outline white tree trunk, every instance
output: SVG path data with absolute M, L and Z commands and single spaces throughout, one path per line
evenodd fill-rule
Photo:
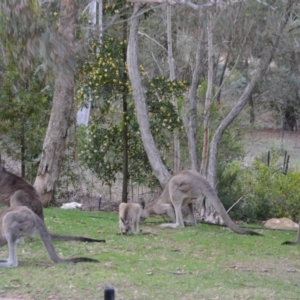
M 208 66 L 207 87 L 205 99 L 204 114 L 204 134 L 203 139 L 202 158 L 200 172 L 205 178 L 207 175 L 208 158 L 209 152 L 209 146 L 210 124 L 210 111 L 212 94 L 213 80 L 213 28 L 212 15 L 208 12 L 207 32 L 208 48 Z
M 99 26 L 99 40 L 100 44 L 102 44 L 103 28 L 103 0 L 98 0 L 98 10 Z
M 175 71 L 173 54 L 173 50 L 172 29 L 172 7 L 169 5 L 167 5 L 167 30 L 168 52 L 168 59 L 170 72 L 170 76 L 169 77 L 171 81 L 175 80 Z M 176 172 L 180 170 L 180 144 L 178 130 L 174 130 L 174 139 L 173 137 L 174 144 L 174 172 Z M 173 103 L 178 114 L 178 108 L 177 99 L 172 94 L 173 102 Z
M 91 108 L 91 104 L 92 98 L 90 92 L 89 96 L 89 100 L 86 104 L 85 102 L 82 107 L 77 111 L 76 122 L 77 125 L 83 125 L 87 126 L 89 121 L 90 114 Z M 89 12 L 89 23 L 93 25 L 93 29 L 97 22 L 97 0 L 91 0 L 91 1 L 88 6 Z M 99 38 L 101 42 L 102 32 L 102 0 L 99 0 L 99 30 L 100 34 Z M 101 12 L 100 14 L 100 10 L 101 8 Z M 101 20 L 100 18 L 101 15 Z
M 193 72 L 192 80 L 188 95 L 185 100 L 185 105 L 187 108 L 187 120 L 185 123 L 185 127 L 187 132 L 188 144 L 190 163 L 190 168 L 199 171 L 199 161 L 197 153 L 197 145 L 198 147 L 197 138 L 198 129 L 197 124 L 197 91 L 200 81 L 200 76 L 203 70 L 203 63 L 202 65 L 205 43 L 205 31 L 203 27 L 204 21 L 204 12 L 201 8 L 199 11 L 199 18 L 200 22 L 198 40 L 196 56 L 196 60 Z
M 171 176 L 166 168 L 162 162 L 160 155 L 153 138 L 150 128 L 148 112 L 145 93 L 142 84 L 138 61 L 138 30 L 139 18 L 137 15 L 141 4 L 134 4 L 134 10 L 133 15 L 131 21 L 128 43 L 127 55 L 128 73 L 131 84 L 135 106 L 137 114 L 137 118 L 139 126 L 141 132 L 141 136 L 146 153 L 155 176 L 160 182 L 161 186 L 165 186 L 168 180 Z

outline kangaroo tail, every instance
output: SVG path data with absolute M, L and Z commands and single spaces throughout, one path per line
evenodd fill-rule
M 56 240 L 71 241 L 72 241 L 91 242 L 89 243 L 98 242 L 106 242 L 106 240 L 104 239 L 94 239 L 85 237 L 77 236 L 62 235 L 56 234 L 52 234 L 51 232 L 51 236 L 52 240 Z
M 286 241 L 281 244 L 283 245 L 290 245 L 294 246 L 298 244 L 299 243 L 288 241 Z
M 63 263 L 72 263 L 76 264 L 74 263 L 87 262 L 99 262 L 98 260 L 85 257 L 74 257 L 76 258 L 66 259 L 62 259 L 58 262 Z
M 248 230 L 244 230 L 246 231 L 242 234 L 257 236 L 264 236 L 262 234 L 252 231 Z

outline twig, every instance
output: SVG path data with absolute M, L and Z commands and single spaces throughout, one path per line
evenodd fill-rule
M 242 196 L 227 210 L 227 213 L 229 213 L 229 212 L 238 202 L 244 198 L 244 195 Z

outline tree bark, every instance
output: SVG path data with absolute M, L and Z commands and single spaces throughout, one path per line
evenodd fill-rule
M 160 154 L 157 148 L 152 135 L 150 128 L 148 112 L 145 93 L 143 88 L 142 83 L 138 62 L 138 29 L 139 19 L 138 15 L 140 4 L 138 3 L 134 5 L 134 10 L 133 15 L 131 21 L 129 37 L 128 42 L 127 55 L 128 73 L 131 84 L 135 106 L 137 114 L 137 118 L 139 126 L 141 132 L 141 136 L 146 153 L 155 176 L 159 181 L 162 187 L 164 187 L 171 176 L 161 160 Z
M 220 78 L 218 86 L 218 89 L 216 97 L 217 102 L 220 104 L 221 100 L 221 94 L 222 90 L 221 87 L 223 83 L 225 73 L 229 60 L 230 54 L 230 50 L 227 51 L 227 52 L 225 61 Z
M 193 72 L 192 80 L 188 95 L 185 100 L 185 104 L 188 108 L 188 113 L 187 122 L 185 122 L 185 125 L 187 133 L 189 154 L 190 164 L 190 168 L 199 171 L 199 161 L 197 153 L 197 148 L 198 144 L 197 139 L 197 133 L 198 129 L 197 124 L 197 91 L 200 81 L 200 77 L 203 71 L 203 65 L 202 63 L 204 54 L 205 40 L 205 31 L 203 27 L 205 14 L 205 11 L 201 9 L 199 12 L 200 25 L 199 28 L 199 33 L 196 56 L 196 60 Z
M 128 197 L 129 174 L 129 161 L 128 154 L 129 156 L 128 133 L 129 129 L 128 128 L 128 103 L 127 99 L 128 95 L 128 91 L 126 89 L 126 93 L 125 91 L 122 96 L 123 108 L 123 169 L 122 174 L 123 172 L 122 194 L 122 202 L 127 203 Z M 127 40 L 127 20 L 123 25 L 122 40 Z M 126 62 L 127 52 L 126 45 L 124 44 L 122 48 L 122 52 L 124 62 Z M 123 80 L 124 84 L 127 82 L 128 78 L 127 72 L 123 72 Z M 127 15 L 123 18 L 127 19 Z M 124 6 L 126 3 L 126 1 L 124 1 Z
M 41 197 L 42 202 L 44 206 L 49 204 L 53 195 L 60 171 L 60 166 L 63 155 L 65 149 L 65 145 L 68 134 L 68 129 L 71 122 L 74 109 L 73 93 L 74 85 L 74 67 L 75 63 L 74 43 L 75 23 L 74 4 L 72 0 L 62 0 L 60 9 L 59 32 L 62 38 L 61 40 L 65 49 L 64 55 L 57 60 L 57 68 L 55 76 L 55 84 L 52 109 L 44 143 L 42 154 L 37 176 L 34 185 Z
M 170 73 L 169 79 L 172 81 L 175 80 L 175 71 L 173 53 L 173 49 L 172 28 L 172 7 L 169 5 L 167 5 L 167 30 L 168 52 L 168 58 Z M 174 133 L 173 141 L 174 145 L 174 173 L 180 170 L 180 143 L 178 130 L 175 130 Z M 178 108 L 177 99 L 172 94 L 173 103 L 178 114 Z
M 212 94 L 213 80 L 213 71 L 214 67 L 213 56 L 213 30 L 212 17 L 211 13 L 208 13 L 207 37 L 208 41 L 208 67 L 207 88 L 205 100 L 204 115 L 204 134 L 203 139 L 202 158 L 200 172 L 205 178 L 207 175 L 207 170 L 209 154 L 209 147 L 210 125 L 210 111 Z

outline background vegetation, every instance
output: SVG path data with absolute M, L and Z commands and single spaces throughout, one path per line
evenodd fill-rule
M 72 62 L 75 74 L 75 101 L 78 109 L 91 100 L 92 106 L 92 117 L 88 127 L 75 125 L 75 111 L 70 125 L 58 188 L 69 186 L 83 188 L 80 170 L 85 168 L 92 172 L 98 181 L 111 187 L 124 169 L 124 157 L 128 156 L 128 171 L 122 176 L 130 179 L 128 185 L 156 188 L 160 185 L 153 174 L 141 140 L 131 88 L 127 73 L 126 53 L 128 29 L 127 19 L 132 13 L 132 4 L 125 1 L 103 1 L 103 32 L 99 32 L 100 20 L 96 17 L 96 24 L 92 24 L 92 16 L 84 6 L 95 2 L 74 2 L 76 21 L 76 61 Z M 225 132 L 219 146 L 217 188 L 219 194 L 227 210 L 242 196 L 241 200 L 230 212 L 235 219 L 264 219 L 274 216 L 286 216 L 295 219 L 299 218 L 298 192 L 299 172 L 295 164 L 291 163 L 286 176 L 278 169 L 277 156 L 287 150 L 284 141 L 285 130 L 296 131 L 299 117 L 299 36 L 299 4 L 296 4 L 290 16 L 289 24 L 270 67 L 261 81 L 248 99 L 249 106 Z M 20 165 L 19 173 L 33 184 L 41 156 L 55 89 L 55 72 L 58 66 L 52 62 L 65 53 L 63 47 L 56 48 L 56 41 L 60 40 L 59 29 L 60 6 L 59 1 L 52 1 L 50 5 L 40 5 L 34 0 L 27 7 L 22 7 L 22 26 L 16 26 L 15 6 L 5 1 L 1 6 L 1 28 L 0 35 L 1 57 L 0 80 L 1 91 L 0 102 L 0 150 L 6 163 L 12 161 Z M 180 165 L 182 169 L 190 167 L 186 129 L 188 109 L 186 96 L 192 83 L 198 48 L 197 43 L 201 37 L 200 30 L 207 19 L 184 6 L 176 5 L 172 8 L 171 33 L 176 79 L 170 80 L 170 66 L 168 60 L 167 7 L 144 4 L 139 29 L 140 70 L 145 90 L 151 126 L 151 131 L 164 162 L 170 172 L 174 171 L 174 132 L 178 132 L 180 140 Z M 243 93 L 253 74 L 267 43 L 276 32 L 282 1 L 268 1 L 264 5 L 258 1 L 244 1 L 243 5 L 227 5 L 223 11 L 218 7 L 211 10 L 213 25 L 213 76 L 210 134 L 211 139 L 219 124 Z M 247 132 L 261 129 L 266 127 L 280 130 L 282 134 L 282 143 L 270 166 L 266 166 L 261 153 L 256 154 L 258 158 L 252 166 L 244 164 L 249 147 L 244 148 Z M 198 156 L 201 161 L 204 130 L 205 103 L 208 87 L 208 51 L 205 46 L 200 69 L 200 83 L 197 89 L 197 128 Z M 12 8 L 10 18 L 4 18 L 7 7 Z M 33 50 L 38 45 L 38 54 Z M 274 11 L 276 5 L 280 8 Z

